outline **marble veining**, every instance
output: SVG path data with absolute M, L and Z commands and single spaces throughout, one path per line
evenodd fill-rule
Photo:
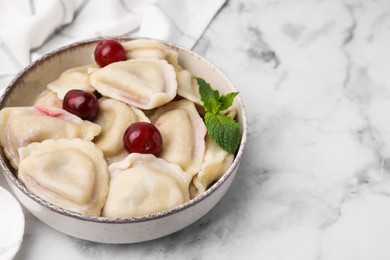
M 22 247 L 15 259 L 239 259 L 355 260 L 372 259 L 381 260 L 390 259 L 390 146 L 390 0 L 369 1 L 357 0 L 304 0 L 300 1 L 278 0 L 230 0 L 220 12 L 193 49 L 216 64 L 235 84 L 247 108 L 249 120 L 249 134 L 248 145 L 236 179 L 224 198 L 211 212 L 189 227 L 172 235 L 149 242 L 127 245 L 107 245 L 88 242 L 66 236 L 46 226 L 26 212 L 26 231 Z

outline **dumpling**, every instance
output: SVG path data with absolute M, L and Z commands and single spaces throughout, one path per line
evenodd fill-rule
M 165 59 L 174 67 L 177 72 L 182 69 L 178 61 L 178 53 L 174 50 L 163 44 L 159 42 L 154 40 L 142 39 L 138 39 L 136 40 L 129 41 L 122 43 L 122 44 L 126 52 L 127 59 L 148 58 Z
M 191 194 L 192 197 L 196 196 L 206 191 L 207 187 L 215 181 L 222 177 L 222 176 L 228 169 L 232 163 L 235 155 L 229 153 L 225 151 L 214 141 L 208 136 L 206 138 L 206 149 L 205 154 L 204 161 L 199 172 L 193 179 L 193 183 L 196 189 L 196 194 Z
M 144 154 L 132 153 L 123 160 L 109 166 L 110 181 L 110 185 L 106 203 L 103 209 L 102 215 L 108 217 L 123 217 L 140 216 L 155 213 L 175 207 L 189 200 L 189 184 L 192 178 L 192 175 L 183 171 L 178 165 L 166 162 L 166 161 L 151 154 Z
M 50 90 L 47 89 L 41 93 L 37 98 L 34 104 L 34 105 L 53 106 L 58 108 L 62 108 L 63 101 L 58 98 L 56 93 L 55 93 Z
M 67 92 L 72 89 L 78 89 L 93 93 L 96 90 L 91 86 L 90 81 L 90 77 L 89 72 L 98 66 L 94 64 L 92 65 L 82 66 L 69 69 L 63 72 L 58 79 L 48 84 L 47 88 L 56 93 L 59 99 L 63 100 L 64 97 Z
M 99 135 L 94 140 L 94 142 L 98 148 L 102 150 L 109 163 L 123 159 L 128 154 L 125 150 L 123 144 L 123 134 L 130 124 L 140 121 L 147 122 L 151 121 L 144 115 L 142 111 L 138 109 L 116 100 L 107 98 L 101 98 L 99 101 L 99 113 L 94 122 L 100 125 L 102 129 Z
M 92 123 L 88 121 L 84 121 L 78 117 L 62 109 L 49 106 L 35 106 L 31 107 L 11 107 L 3 108 L 0 112 L 0 142 L 4 149 L 5 154 L 9 159 L 13 167 L 17 170 L 19 161 L 18 148 L 25 146 L 33 142 L 40 142 L 47 139 L 74 138 L 79 138 L 91 140 L 100 133 L 101 129 L 99 125 Z
M 166 47 L 158 42 L 154 40 L 141 39 L 138 39 L 134 40 L 128 41 L 121 43 L 124 48 L 126 53 L 126 58 L 128 59 L 143 58 L 151 58 L 164 59 L 166 55 Z
M 164 105 L 173 99 L 176 95 L 177 88 L 176 75 L 173 67 L 164 60 L 152 59 L 133 59 L 125 61 L 112 63 L 103 68 L 96 71 L 91 74 L 91 84 L 98 92 L 107 97 L 113 98 L 141 109 L 152 109 Z
M 205 143 L 204 139 L 206 134 L 206 127 L 202 119 L 196 109 L 194 103 L 184 99 L 179 101 L 173 102 L 163 107 L 157 109 L 153 116 L 150 118 L 152 122 L 159 130 L 163 139 L 163 144 L 162 151 L 158 156 L 170 162 L 180 165 L 184 171 L 195 174 L 199 171 L 203 160 L 205 149 Z
M 177 82 L 178 86 L 177 91 L 180 96 L 185 98 L 197 104 L 202 105 L 203 105 L 199 92 L 199 87 L 195 79 L 191 73 L 187 70 L 182 70 L 178 72 L 177 73 Z
M 18 173 L 18 177 L 31 192 L 45 200 L 53 204 L 78 213 L 99 216 L 108 192 L 109 178 L 106 161 L 104 160 L 102 152 L 90 141 L 75 138 L 71 139 L 46 140 L 41 143 L 33 143 L 25 147 L 20 148 L 19 152 L 21 161 Z

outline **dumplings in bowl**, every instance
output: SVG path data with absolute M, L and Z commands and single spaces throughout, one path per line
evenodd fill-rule
M 0 100 L 0 116 L 1 166 L 13 191 L 25 207 L 47 224 L 69 235 L 93 241 L 109 243 L 133 243 L 157 238 L 184 228 L 205 214 L 219 201 L 230 185 L 236 173 L 246 140 L 246 115 L 239 96 L 234 100 L 230 114 L 241 126 L 241 142 L 235 154 L 227 153 L 210 138 L 203 118 L 204 111 L 194 76 L 205 78 L 221 95 L 236 91 L 229 80 L 214 66 L 193 52 L 165 42 L 149 39 L 118 38 L 126 51 L 126 60 L 112 63 L 101 68 L 90 58 L 99 39 L 74 44 L 47 55 L 30 66 L 13 81 Z M 163 141 L 161 152 L 155 155 L 128 152 L 123 145 L 124 133 L 128 126 L 137 122 L 145 122 L 155 125 L 161 134 Z M 99 112 L 96 118 L 90 121 L 82 119 L 60 107 L 66 93 L 73 87 L 98 95 Z
M 20 148 L 19 152 L 21 160 L 19 166 L 18 177 L 30 191 L 39 196 L 47 201 L 62 207 L 82 214 L 99 215 L 105 202 L 108 191 L 109 182 L 109 178 L 107 170 L 107 164 L 103 157 L 102 153 L 92 142 L 77 138 L 70 139 L 49 139 L 39 143 L 35 142 L 25 147 Z

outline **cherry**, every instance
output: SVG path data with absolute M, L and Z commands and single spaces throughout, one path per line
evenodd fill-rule
M 68 91 L 64 97 L 63 102 L 63 109 L 79 117 L 84 120 L 88 120 L 92 121 L 97 115 L 98 111 L 98 102 L 96 96 L 93 94 L 82 90 L 74 89 L 69 91 Z
M 94 57 L 97 64 L 101 67 L 103 67 L 114 62 L 122 61 L 126 60 L 126 53 L 123 47 L 118 41 L 111 39 L 107 39 L 99 42 L 96 47 L 94 53 Z
M 161 135 L 159 131 L 153 124 L 145 122 L 137 122 L 130 125 L 125 132 L 123 138 L 125 149 L 130 153 L 154 154 L 155 155 L 159 154 L 161 150 L 163 141 Z

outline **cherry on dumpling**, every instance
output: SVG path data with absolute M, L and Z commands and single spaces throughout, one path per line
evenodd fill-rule
M 114 62 L 122 61 L 126 60 L 126 53 L 122 44 L 115 40 L 111 39 L 107 39 L 99 42 L 96 47 L 94 53 L 94 57 L 97 64 L 101 67 L 105 67 L 105 66 Z
M 75 89 L 68 91 L 64 97 L 63 102 L 63 109 L 79 117 L 84 120 L 92 121 L 97 115 L 98 111 L 98 102 L 96 96 L 93 94 L 82 90 Z
M 125 149 L 130 153 L 134 153 L 151 154 L 157 155 L 161 152 L 163 142 L 161 134 L 157 128 L 153 124 L 146 122 L 137 122 L 130 125 L 125 132 L 123 137 L 124 145 Z

